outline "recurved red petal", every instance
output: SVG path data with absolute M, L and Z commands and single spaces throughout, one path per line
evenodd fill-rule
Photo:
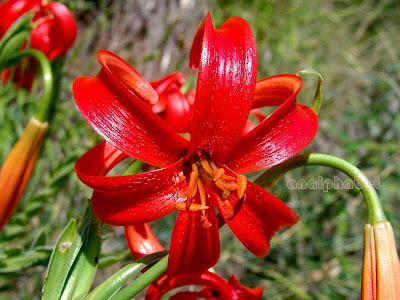
M 206 229 L 202 225 L 201 218 L 202 214 L 201 211 L 193 211 L 179 210 L 177 218 L 172 232 L 167 274 L 170 280 L 179 274 L 191 274 L 204 272 L 216 264 L 219 258 L 220 249 L 218 226 L 213 206 L 205 211 L 207 219 L 213 225 Z M 198 193 L 194 199 L 194 203 L 200 203 Z
M 182 160 L 166 168 L 140 174 L 134 175 L 107 177 L 104 176 L 109 170 L 127 156 L 107 143 L 102 143 L 93 148 L 80 158 L 76 163 L 75 168 L 77 175 L 82 182 L 94 189 L 92 200 L 93 209 L 99 219 L 105 223 L 125 226 L 140 223 L 145 223 L 153 221 L 164 216 L 175 209 L 175 203 L 187 200 L 185 194 L 187 185 L 186 178 L 183 173 L 184 160 Z
M 270 248 L 269 243 L 271 239 L 280 228 L 286 226 L 292 226 L 297 222 L 299 218 L 286 204 L 270 193 L 251 182 L 247 182 L 246 195 L 244 200 L 240 200 L 233 192 L 226 201 L 221 201 L 216 194 L 207 187 L 220 214 L 236 236 L 250 252 L 259 257 L 263 257 L 269 252 Z M 229 214 L 230 206 L 237 210 L 238 211 L 235 217 L 229 220 L 224 217 Z M 229 207 L 226 202 L 229 202 Z
M 99 135 L 112 144 L 129 155 L 148 163 L 162 167 L 169 165 L 179 160 L 187 148 L 189 142 L 180 136 L 153 112 L 143 101 L 151 102 L 157 99 L 157 95 L 148 82 L 143 79 L 138 72 L 118 56 L 106 51 L 99 51 L 98 57 L 103 67 L 96 77 L 80 77 L 74 81 L 73 90 L 75 99 L 79 108 L 86 119 Z
M 263 169 L 275 165 L 296 155 L 308 145 L 316 134 L 318 127 L 318 118 L 312 109 L 301 104 L 296 104 L 296 96 L 300 89 L 299 84 L 300 77 L 293 75 L 282 75 L 285 81 L 286 86 L 291 79 L 293 86 L 293 93 L 267 118 L 251 131 L 240 138 L 236 146 L 224 163 L 237 173 L 244 173 Z M 282 97 L 286 97 L 289 94 L 285 93 Z M 297 91 L 294 87 L 298 87 Z M 283 98 L 279 98 L 281 102 Z M 279 93 L 276 94 L 278 98 Z
M 258 108 L 266 106 L 278 106 L 294 95 L 297 95 L 301 88 L 303 82 L 301 77 L 291 74 L 282 74 L 278 75 L 272 76 L 257 81 L 256 84 L 252 108 Z
M 191 128 L 191 137 L 190 152 L 196 152 L 205 151 L 212 154 L 217 160 L 222 160 L 227 157 L 235 145 L 245 126 L 251 108 L 255 85 L 257 66 L 257 52 L 254 37 L 248 24 L 243 19 L 236 17 L 228 19 L 218 30 L 213 28 L 210 12 L 198 30 L 193 43 L 190 55 L 190 64 L 191 68 L 199 67 L 199 71 L 196 89 L 196 98 L 193 111 L 193 118 Z

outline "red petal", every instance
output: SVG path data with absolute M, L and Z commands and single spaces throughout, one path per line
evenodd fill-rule
M 40 21 L 40 23 L 32 30 L 31 35 L 31 42 L 30 47 L 34 49 L 36 49 L 42 52 L 43 53 L 50 59 L 49 55 L 49 49 L 51 41 L 50 38 L 50 31 L 53 23 L 53 19 L 47 19 Z
M 234 147 L 244 128 L 250 111 L 255 86 L 257 62 L 257 55 L 254 37 L 248 24 L 243 19 L 236 17 L 228 19 L 219 30 L 214 29 L 210 14 L 208 14 L 198 31 L 194 40 L 190 57 L 190 66 L 195 67 L 199 66 L 199 72 L 197 84 L 191 131 L 191 139 L 190 152 L 197 152 L 205 151 L 212 154 L 218 161 L 226 158 Z
M 250 288 L 245 286 L 239 282 L 238 278 L 234 275 L 233 275 L 229 278 L 228 282 L 229 284 L 236 293 L 238 297 L 238 300 L 261 300 L 264 298 L 262 297 L 263 291 L 263 287 Z
M 234 209 L 235 205 L 240 207 L 239 211 L 233 219 L 227 220 L 224 216 L 228 214 L 230 208 L 225 202 L 220 200 L 216 193 L 211 194 L 219 212 L 232 231 L 248 250 L 258 257 L 264 257 L 270 250 L 269 241 L 281 227 L 294 225 L 298 221 L 298 217 L 286 204 L 270 193 L 251 182 L 247 182 L 246 199 L 241 203 L 233 192 L 227 200 Z
M 0 39 L 13 23 L 21 16 L 26 12 L 35 7 L 39 7 L 42 0 L 13 0 L 9 1 L 6 1 L 0 4 Z
M 134 260 L 138 259 L 146 255 L 157 252 L 165 250 L 156 237 L 151 229 L 149 223 L 145 223 L 143 224 L 137 224 L 129 226 L 125 226 L 124 230 L 127 243 L 131 253 Z
M 157 93 L 160 98 L 158 100 L 152 107 L 153 112 L 158 113 L 156 114 L 163 112 L 166 108 L 168 104 L 166 97 L 160 97 L 168 88 L 168 91 L 172 85 L 177 92 L 178 92 L 181 85 L 183 84 L 184 80 L 183 76 L 178 72 L 173 72 L 175 73 L 171 73 L 164 77 L 158 80 L 151 81 L 150 83 L 151 85 Z
M 52 12 L 53 16 L 52 21 L 52 25 L 49 32 L 49 39 L 50 43 L 48 51 L 46 54 L 49 59 L 53 59 L 61 55 L 65 54 L 72 45 L 76 37 L 77 33 L 77 26 L 74 17 L 65 5 L 55 1 L 51 1 L 42 7 Z
M 300 90 L 302 86 L 302 78 L 298 76 L 290 74 L 282 74 L 265 78 L 256 82 L 256 84 L 252 108 L 257 108 L 267 106 L 278 106 L 282 104 L 294 94 L 298 95 L 297 94 Z
M 167 98 L 168 105 L 165 111 L 159 116 L 176 131 L 180 133 L 185 133 L 190 131 L 191 112 L 189 104 L 185 96 L 178 90 L 178 91 L 165 92 L 160 98 Z
M 317 132 L 318 126 L 318 118 L 312 109 L 300 104 L 296 104 L 296 96 L 300 88 L 294 90 L 290 97 L 280 106 L 266 119 L 250 132 L 240 138 L 235 148 L 224 163 L 236 172 L 241 173 L 249 172 L 267 168 L 290 158 L 297 154 L 309 144 Z M 297 87 L 300 77 L 293 75 L 284 75 L 284 84 L 287 84 L 288 79 L 292 79 L 293 87 Z M 287 97 L 285 93 L 277 93 L 276 96 Z M 282 101 L 282 98 L 276 98 L 277 100 Z
M 86 77 L 81 77 L 74 81 L 73 90 L 76 101 L 83 115 L 96 132 L 109 142 L 129 155 L 148 163 L 163 167 L 180 160 L 189 142 L 181 137 L 155 114 L 151 110 L 145 103 L 138 98 L 140 96 L 143 100 L 150 99 L 157 99 L 157 95 L 150 85 L 128 64 L 116 55 L 105 51 L 99 51 L 99 59 L 104 67 L 94 78 Z
M 184 159 L 166 168 L 135 175 L 108 177 L 101 176 L 106 173 L 119 162 L 126 157 L 121 151 L 106 143 L 102 143 L 91 149 L 76 162 L 75 169 L 80 180 L 87 185 L 95 190 L 92 199 L 93 209 L 99 219 L 105 223 L 125 226 L 140 223 L 146 223 L 162 217 L 174 210 L 176 202 L 182 202 L 186 200 L 185 194 L 187 183 L 182 171 L 184 166 Z
M 234 291 L 231 287 L 223 278 L 216 274 L 208 271 L 201 274 L 195 274 L 191 273 L 176 277 L 170 280 L 168 286 L 163 290 L 157 286 L 151 285 L 148 290 L 146 294 L 146 300 L 154 300 L 159 299 L 170 291 L 177 288 L 190 285 L 194 285 L 203 286 L 207 289 L 203 289 L 197 292 L 197 297 L 196 299 L 205 297 L 210 294 L 206 291 L 210 291 L 212 296 L 212 291 L 216 291 L 222 299 L 235 299 L 236 295 Z M 166 281 L 166 277 L 167 276 L 163 275 L 160 280 L 161 284 Z M 175 299 L 181 299 L 179 298 L 172 298 Z
M 167 272 L 169 280 L 173 278 L 178 274 L 187 274 L 200 273 L 204 272 L 216 264 L 218 260 L 220 251 L 218 227 L 214 209 L 215 208 L 211 207 L 206 210 L 206 217 L 212 226 L 208 228 L 203 228 L 201 221 L 201 211 L 189 211 L 179 210 L 177 218 L 172 233 L 171 240 L 170 253 Z M 194 199 L 199 204 L 198 193 Z

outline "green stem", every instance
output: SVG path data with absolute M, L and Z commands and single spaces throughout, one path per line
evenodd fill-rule
M 278 180 L 289 171 L 300 167 L 316 165 L 317 166 L 326 166 L 343 172 L 356 182 L 360 184 L 362 193 L 365 199 L 368 211 L 368 223 L 373 224 L 379 221 L 386 221 L 386 218 L 376 191 L 368 179 L 361 170 L 356 167 L 352 164 L 340 158 L 334 156 L 323 154 L 306 154 L 304 155 L 297 156 L 269 169 L 256 179 L 254 183 L 261 186 L 273 186 L 277 180 Z
M 145 272 L 124 289 L 119 292 L 109 299 L 116 300 L 130 299 L 143 290 L 153 282 L 167 270 L 168 260 L 169 255 L 167 255 L 152 267 Z
M 42 99 L 40 103 L 39 111 L 36 117 L 39 121 L 43 123 L 47 121 L 49 109 L 52 100 L 53 94 L 53 83 L 54 81 L 53 74 L 50 62 L 45 55 L 41 52 L 37 50 L 33 49 L 29 49 L 24 51 L 20 54 L 22 58 L 23 57 L 28 56 L 32 56 L 36 58 L 40 64 L 43 76 L 43 87 L 44 85 Z

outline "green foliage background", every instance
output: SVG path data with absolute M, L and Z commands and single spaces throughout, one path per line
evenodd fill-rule
M 40 246 L 46 254 L 70 218 L 82 217 L 91 190 L 78 181 L 74 172 L 74 161 L 100 140 L 80 114 L 74 103 L 71 90 L 73 80 L 79 76 L 93 76 L 100 70 L 95 54 L 98 49 L 106 49 L 114 52 L 129 62 L 149 80 L 160 78 L 170 72 L 179 70 L 188 76 L 193 76 L 188 68 L 188 55 L 194 34 L 209 9 L 212 13 L 214 24 L 218 28 L 229 17 L 237 15 L 247 20 L 254 32 L 258 49 L 258 79 L 281 73 L 294 73 L 307 68 L 317 69 L 324 77 L 323 93 L 324 99 L 320 114 L 320 125 L 318 134 L 306 151 L 332 154 L 348 160 L 363 170 L 370 179 L 377 175 L 380 180 L 379 194 L 385 211 L 395 230 L 397 241 L 400 241 L 400 193 L 398 188 L 400 163 L 400 47 L 399 23 L 400 7 L 395 0 L 312 1 L 302 0 L 264 1 L 260 0 L 220 1 L 183 0 L 163 1 L 108 0 L 94 1 L 73 0 L 64 2 L 74 13 L 79 23 L 79 34 L 74 47 L 67 55 L 61 96 L 50 124 L 50 129 L 33 177 L 16 213 L 0 235 L 0 295 L 0 299 L 39 299 L 47 262 L 45 254 L 33 264 L 14 269 L 6 263 L 12 258 L 22 259 L 20 255 Z M 300 215 L 301 221 L 294 227 L 283 230 L 271 241 L 271 253 L 263 259 L 256 258 L 243 247 L 226 226 L 221 229 L 222 254 L 215 270 L 226 278 L 236 273 L 241 282 L 251 287 L 263 286 L 265 299 L 359 299 L 363 244 L 363 226 L 366 221 L 366 211 L 363 199 L 358 190 L 289 190 L 286 185 L 289 179 L 333 179 L 335 175 L 344 180 L 342 174 L 320 167 L 294 170 L 285 176 L 271 191 L 288 204 Z M 37 80 L 33 92 L 17 91 L 12 83 L 0 88 L 0 163 L 4 160 L 29 119 L 37 110 L 42 81 Z M 102 246 L 102 255 L 120 253 L 122 261 L 97 272 L 94 287 L 131 259 L 124 240 L 123 227 L 103 226 L 103 232 L 107 237 Z M 167 248 L 175 216 L 170 215 L 153 224 L 154 231 Z M 298 101 L 310 105 L 316 85 L 316 78 L 308 75 Z

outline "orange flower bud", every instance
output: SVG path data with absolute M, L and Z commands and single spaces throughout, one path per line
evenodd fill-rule
M 6 159 L 0 171 L 0 232 L 11 217 L 19 202 L 24 192 L 33 171 L 43 140 L 48 128 L 48 123 L 42 123 L 35 118 L 33 116 L 29 121 L 22 136 L 15 145 Z
M 374 299 L 380 299 L 384 300 L 388 299 L 400 299 L 400 263 L 396 248 L 392 225 L 387 221 L 380 221 L 372 225 L 370 224 L 365 225 L 364 230 L 364 237 L 365 241 L 364 246 L 364 259 L 362 279 L 361 298 L 365 300 Z

